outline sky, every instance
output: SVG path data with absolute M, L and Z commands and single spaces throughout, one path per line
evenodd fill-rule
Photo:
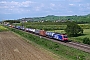
M 90 14 L 90 0 L 0 0 L 0 20 L 4 20 L 15 19 L 25 18 L 32 17 L 43 17 L 49 15 L 61 16 L 65 16 L 80 15 L 85 15 Z

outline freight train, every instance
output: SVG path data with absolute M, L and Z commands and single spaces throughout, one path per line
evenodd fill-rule
M 36 34 L 40 36 L 51 38 L 57 40 L 64 41 L 64 42 L 68 41 L 68 38 L 66 34 L 62 34 L 53 32 L 42 30 L 30 28 L 26 28 L 21 26 L 10 26 L 10 27 L 20 30 L 32 33 Z

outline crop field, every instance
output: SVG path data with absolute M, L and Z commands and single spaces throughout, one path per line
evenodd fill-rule
M 90 29 L 90 24 L 77 24 L 84 29 Z
M 66 25 L 26 25 L 27 28 L 33 28 L 37 29 L 50 30 L 60 30 L 58 29 L 62 30 L 66 28 Z
M 63 34 L 66 32 L 63 30 L 53 30 L 50 32 L 57 32 Z
M 54 22 L 46 22 L 42 23 L 38 22 L 33 22 L 31 23 L 32 22 L 26 23 L 15 24 L 18 25 L 22 26 L 22 25 L 27 28 L 29 28 L 42 29 L 48 31 L 53 30 L 51 31 L 56 30 L 63 30 L 67 27 L 66 23 Z M 90 24 L 78 24 L 81 28 L 86 29 L 90 29 Z
M 28 43 L 22 38 L 18 36 L 11 32 L 8 31 L 4 32 L 0 32 L 0 60 L 57 60 L 53 58 L 51 54 L 50 56 L 50 53 L 48 53 L 41 49 L 37 48 L 33 45 Z

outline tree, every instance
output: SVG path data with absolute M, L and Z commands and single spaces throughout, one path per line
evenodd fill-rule
M 15 23 L 20 23 L 20 21 L 18 20 L 6 20 L 3 22 L 9 22 L 10 24 Z
M 77 36 L 83 34 L 83 30 L 79 25 L 74 22 L 67 21 L 67 26 L 65 30 L 65 32 L 66 32 L 68 36 Z

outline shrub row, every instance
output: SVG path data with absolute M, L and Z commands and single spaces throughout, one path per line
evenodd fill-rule
M 38 29 L 51 30 L 64 30 L 66 27 L 66 25 L 26 25 L 27 28 L 33 28 Z

